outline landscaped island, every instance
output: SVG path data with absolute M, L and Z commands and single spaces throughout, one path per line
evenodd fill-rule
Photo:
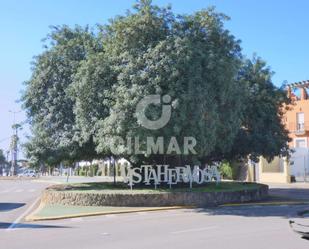
M 268 186 L 263 184 L 249 183 L 233 182 L 209 183 L 193 187 L 191 190 L 187 186 L 181 185 L 171 189 L 167 187 L 163 187 L 155 189 L 150 186 L 136 186 L 132 191 L 126 184 L 120 183 L 114 185 L 111 183 L 94 182 L 90 183 L 85 183 L 62 185 L 55 185 L 48 188 L 43 194 L 41 203 L 48 204 L 74 205 L 81 206 L 120 206 L 133 207 L 184 206 L 211 206 L 229 203 L 237 203 L 262 200 L 268 196 Z

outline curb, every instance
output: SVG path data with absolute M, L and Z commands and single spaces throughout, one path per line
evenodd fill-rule
M 47 180 L 35 179 L 30 180 L 32 181 L 42 183 L 58 184 L 68 184 L 66 182 L 62 182 L 50 180 L 51 181 Z
M 129 213 L 146 212 L 150 212 L 167 210 L 184 209 L 189 209 L 196 208 L 193 206 L 174 206 L 170 207 L 163 207 L 149 208 L 135 209 L 129 210 L 109 211 L 103 211 L 84 213 L 80 214 L 62 215 L 49 217 L 30 215 L 25 218 L 26 221 L 35 221 L 54 220 L 64 219 L 75 218 L 83 217 L 96 216 L 102 215 L 117 214 Z M 39 208 L 32 213 L 35 213 L 42 208 L 45 206 L 40 206 Z

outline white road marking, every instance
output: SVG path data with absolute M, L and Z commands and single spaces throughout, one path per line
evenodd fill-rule
M 7 193 L 12 191 L 16 188 L 12 188 L 8 189 L 5 190 L 1 191 L 0 192 L 1 193 Z
M 216 226 L 212 226 L 210 227 L 196 228 L 184 230 L 182 230 L 171 232 L 171 234 L 180 234 L 184 233 L 197 232 L 207 230 L 218 228 Z
M 29 189 L 28 192 L 35 192 L 37 190 L 33 189 Z
M 108 236 L 112 234 L 108 233 L 105 232 L 101 234 L 104 236 Z
M 24 189 L 18 189 L 13 192 L 19 193 L 24 191 Z
M 27 214 L 30 213 L 30 212 L 36 204 L 40 199 L 40 197 L 38 197 L 28 208 L 28 209 L 17 218 L 6 230 L 6 231 L 10 231 L 14 230 L 14 229 Z
M 145 212 L 137 212 L 138 215 L 147 215 L 149 213 Z
M 71 218 L 71 221 L 74 222 L 80 222 L 84 220 L 81 218 Z
M 108 214 L 110 215 L 105 215 L 105 217 L 109 218 L 113 218 L 117 216 L 114 214 Z

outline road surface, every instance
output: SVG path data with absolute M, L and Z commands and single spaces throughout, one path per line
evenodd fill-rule
M 0 248 L 11 249 L 27 248 L 36 249 L 71 249 L 96 249 L 151 249 L 158 248 L 163 249 L 168 248 L 189 249 L 194 248 L 265 249 L 269 248 L 294 249 L 309 248 L 309 241 L 302 239 L 290 229 L 288 222 L 290 219 L 309 224 L 307 220 L 298 218 L 297 212 L 309 208 L 305 205 L 283 206 L 258 206 L 224 207 L 211 209 L 175 210 L 142 213 L 122 214 L 79 218 L 63 220 L 35 222 L 25 222 L 17 219 L 26 212 L 39 195 L 41 190 L 50 183 L 27 181 L 0 181 L 0 240 Z M 300 189 L 307 194 L 309 190 Z

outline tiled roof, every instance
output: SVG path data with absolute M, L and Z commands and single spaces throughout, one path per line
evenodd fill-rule
M 289 86 L 293 88 L 302 87 L 307 87 L 305 88 L 309 87 L 309 80 L 304 80 L 306 81 L 302 81 L 288 84 L 287 86 Z

